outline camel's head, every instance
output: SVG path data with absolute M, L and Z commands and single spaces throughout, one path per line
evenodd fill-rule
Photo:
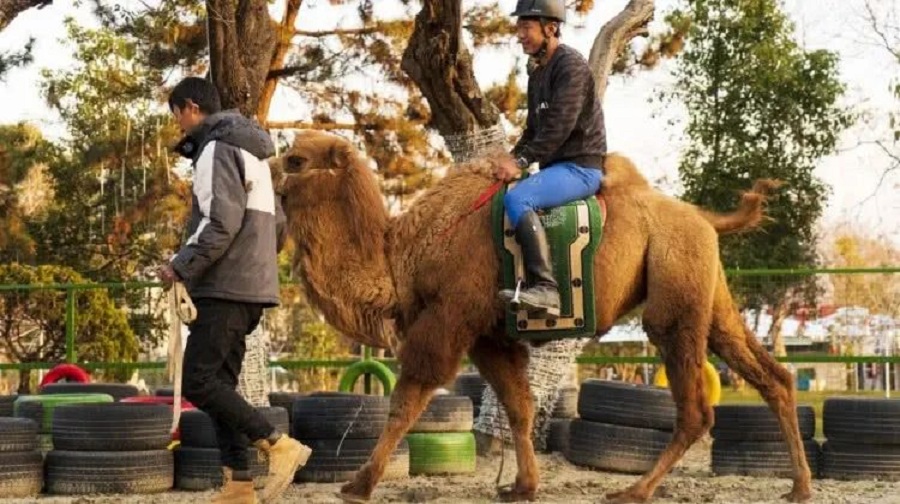
M 279 158 L 273 159 L 270 164 L 276 191 L 282 194 L 294 193 L 292 189 L 300 186 L 309 187 L 320 187 L 324 185 L 333 185 L 347 169 L 358 163 L 355 150 L 349 141 L 339 136 L 313 130 L 306 130 L 297 134 L 291 147 Z

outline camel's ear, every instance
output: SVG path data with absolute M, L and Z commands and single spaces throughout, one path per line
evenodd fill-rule
M 329 154 L 330 169 L 332 167 L 342 169 L 348 167 L 350 163 L 352 155 L 352 148 L 349 143 L 341 142 L 337 142 L 331 146 Z

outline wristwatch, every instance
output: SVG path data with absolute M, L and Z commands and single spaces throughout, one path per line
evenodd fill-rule
M 523 170 L 527 169 L 530 163 L 529 164 L 527 160 L 524 156 L 520 156 L 516 158 L 516 162 L 519 168 Z

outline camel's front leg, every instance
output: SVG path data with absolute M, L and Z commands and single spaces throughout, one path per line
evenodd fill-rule
M 391 404 L 388 422 L 377 443 L 373 454 L 356 475 L 353 481 L 344 485 L 339 496 L 348 502 L 363 502 L 369 499 L 375 487 L 383 475 L 387 463 L 391 454 L 427 406 L 435 389 L 443 384 L 450 382 L 459 366 L 465 351 L 471 344 L 472 337 L 468 335 L 463 324 L 465 320 L 451 305 L 436 305 L 423 311 L 407 331 L 407 337 L 398 357 L 402 369 L 397 385 L 391 396 Z
M 515 446 L 518 471 L 513 489 L 501 492 L 499 498 L 503 501 L 530 501 L 535 499 L 539 480 L 537 462 L 531 435 L 533 424 L 534 406 L 527 375 L 528 352 L 523 344 L 504 344 L 492 337 L 482 337 L 477 340 L 470 353 L 470 357 L 478 368 L 480 373 L 495 391 L 498 399 L 506 411 Z
M 342 487 L 340 497 L 347 502 L 366 502 L 370 497 L 375 487 L 383 475 L 385 468 L 390 456 L 404 436 L 426 407 L 436 386 L 424 386 L 403 372 L 398 381 L 397 386 L 392 394 L 389 420 L 385 429 L 382 433 L 372 454 L 368 461 L 359 471 L 353 480 Z

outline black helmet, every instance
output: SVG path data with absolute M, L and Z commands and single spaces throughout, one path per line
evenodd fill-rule
M 566 19 L 566 15 L 565 0 L 518 0 L 515 10 L 511 15 L 517 17 L 538 17 L 552 19 L 564 23 Z

